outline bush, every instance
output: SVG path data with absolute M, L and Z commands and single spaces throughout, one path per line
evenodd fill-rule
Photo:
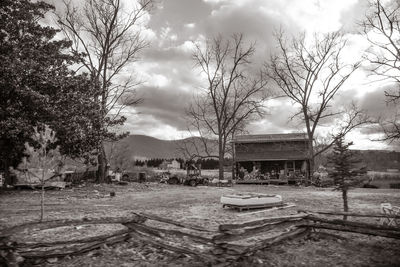
M 375 188 L 376 189 L 380 187 L 372 184 L 365 184 L 364 183 L 363 188 Z
M 391 183 L 390 186 L 390 188 L 396 189 L 400 189 L 400 183 Z

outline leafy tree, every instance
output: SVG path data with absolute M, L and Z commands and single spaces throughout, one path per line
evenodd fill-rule
M 330 175 L 333 179 L 336 186 L 336 190 L 340 190 L 342 192 L 343 206 L 344 211 L 346 212 L 349 210 L 348 201 L 348 193 L 349 189 L 361 183 L 360 173 L 361 175 L 364 170 L 357 170 L 353 167 L 355 163 L 360 162 L 354 156 L 353 152 L 349 150 L 349 146 L 353 144 L 352 142 L 345 144 L 344 139 L 344 135 L 339 135 L 335 140 L 332 154 L 328 160 L 334 165 L 334 171 L 331 172 Z M 344 220 L 346 220 L 348 216 L 344 215 Z
M 61 152 L 78 158 L 84 151 L 90 151 L 96 140 L 95 130 L 96 118 L 92 113 L 97 104 L 93 99 L 94 89 L 91 85 L 89 75 L 77 75 L 69 67 L 80 59 L 75 55 L 64 53 L 70 46 L 71 42 L 54 38 L 58 31 L 48 26 L 44 26 L 39 23 L 46 13 L 52 10 L 52 6 L 41 1 L 33 2 L 26 0 L 5 0 L 0 2 L 0 59 L 1 63 L 0 68 L 0 153 L 1 167 L 6 173 L 6 180 L 10 179 L 8 171 L 10 166 L 16 167 L 24 156 L 25 142 L 33 142 L 34 127 L 40 124 L 48 124 L 57 134 L 57 142 L 54 146 L 60 145 Z

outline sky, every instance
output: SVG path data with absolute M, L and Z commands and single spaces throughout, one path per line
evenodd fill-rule
M 254 64 L 262 65 L 276 48 L 273 31 L 280 28 L 284 29 L 286 34 L 313 33 L 325 33 L 342 29 L 348 41 L 345 53 L 350 61 L 360 59 L 369 45 L 364 36 L 360 35 L 357 24 L 363 17 L 367 9 L 367 0 L 194 0 L 157 0 L 157 6 L 143 20 L 144 34 L 150 45 L 141 54 L 140 61 L 129 66 L 124 73 L 134 73 L 142 83 L 137 89 L 138 94 L 144 101 L 138 106 L 125 108 L 123 113 L 127 118 L 125 125 L 119 129 L 134 134 L 142 134 L 168 140 L 178 139 L 190 136 L 184 111 L 197 91 L 207 85 L 199 69 L 195 67 L 192 57 L 194 49 L 193 42 L 202 43 L 207 39 L 220 34 L 224 37 L 228 37 L 235 33 L 243 33 L 247 41 L 256 41 L 256 51 L 254 57 Z M 383 92 L 390 84 L 378 82 L 368 74 L 365 68 L 361 67 L 344 85 L 332 103 L 339 107 L 354 102 L 374 116 L 380 116 L 393 111 L 395 108 L 387 105 Z M 306 130 L 299 120 L 289 120 L 297 109 L 288 98 L 280 98 L 266 102 L 267 115 L 257 119 L 248 125 L 247 130 L 249 134 L 258 134 L 300 132 Z M 380 132 L 369 129 L 358 129 L 346 136 L 348 140 L 354 142 L 353 149 L 399 149 L 398 145 L 375 141 L 380 138 Z M 329 133 L 329 128 L 320 127 L 319 134 Z M 56 0 L 52 0 L 56 7 L 60 7 Z

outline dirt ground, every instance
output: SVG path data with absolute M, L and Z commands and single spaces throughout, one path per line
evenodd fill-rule
M 98 185 L 90 184 L 60 191 L 46 191 L 46 201 L 45 216 L 48 220 L 64 218 L 89 218 L 127 215 L 133 212 L 143 212 L 155 214 L 180 221 L 214 229 L 221 223 L 241 222 L 269 216 L 296 214 L 298 209 L 315 210 L 342 210 L 341 194 L 329 188 L 283 186 L 237 185 L 233 187 L 190 187 L 151 183 L 140 184 L 132 183 L 126 186 L 118 185 Z M 361 266 L 400 266 L 400 241 L 352 234 L 341 234 L 344 238 L 340 239 L 324 236 L 285 242 L 280 245 L 257 252 L 254 256 L 237 262 L 237 266 Z M 180 255 L 130 239 L 132 240 L 80 255 L 61 259 L 52 259 L 40 265 L 52 266 L 202 266 L 201 262 L 196 262 L 188 256 Z M 21 190 L 23 191 L 0 191 L 0 229 L 11 226 L 39 219 L 40 201 L 40 191 Z M 285 202 L 294 203 L 296 207 L 281 210 L 252 212 L 223 209 L 219 202 L 220 196 L 234 192 L 256 192 L 281 194 Z M 353 189 L 349 195 L 349 203 L 351 211 L 380 213 L 380 203 L 387 202 L 400 206 L 400 189 Z M 110 192 L 116 192 L 115 197 L 110 197 Z

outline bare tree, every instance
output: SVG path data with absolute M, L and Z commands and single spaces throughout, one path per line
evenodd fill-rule
M 334 98 L 337 93 L 346 81 L 354 72 L 359 66 L 359 62 L 352 64 L 347 64 L 342 61 L 342 52 L 346 45 L 346 41 L 339 32 L 335 32 L 322 35 L 315 34 L 312 39 L 306 39 L 305 33 L 289 40 L 285 37 L 283 31 L 276 32 L 276 37 L 278 44 L 278 52 L 271 56 L 270 62 L 266 63 L 267 74 L 270 79 L 274 81 L 277 87 L 299 107 L 298 111 L 293 117 L 300 117 L 305 125 L 306 130 L 309 140 L 311 141 L 309 146 L 310 170 L 313 171 L 314 167 L 314 158 L 319 154 L 325 151 L 332 146 L 335 140 L 334 136 L 339 136 L 338 134 L 332 135 L 331 141 L 319 151 L 315 151 L 315 139 L 317 127 L 340 116 L 344 116 L 344 120 L 341 121 L 339 132 L 344 135 L 365 122 L 364 114 L 354 105 L 348 110 L 340 110 L 331 106 Z
M 393 88 L 385 92 L 389 104 L 397 105 L 400 98 L 400 1 L 386 1 L 374 0 L 370 2 L 370 9 L 361 25 L 363 32 L 371 46 L 366 52 L 366 59 L 372 64 L 371 72 L 385 80 L 392 82 Z M 385 140 L 391 141 L 400 139 L 400 119 L 397 113 L 392 118 L 382 120 L 380 124 L 385 134 Z
M 196 43 L 196 49 L 193 57 L 196 64 L 207 79 L 207 85 L 201 93 L 196 96 L 187 113 L 191 119 L 191 125 L 200 135 L 203 141 L 204 151 L 211 152 L 207 147 L 206 138 L 214 139 L 218 140 L 218 155 L 208 155 L 219 158 L 219 178 L 223 179 L 224 175 L 223 170 L 223 164 L 227 149 L 227 145 L 229 141 L 237 132 L 243 129 L 247 122 L 255 117 L 263 114 L 263 106 L 264 102 L 267 98 L 266 89 L 266 81 L 261 72 L 252 75 L 250 68 L 251 66 L 251 59 L 255 51 L 254 43 L 246 46 L 242 34 L 236 34 L 226 40 L 220 36 L 207 41 L 204 47 Z
M 36 142 L 36 147 L 32 146 L 26 142 L 25 146 L 26 148 L 25 152 L 28 157 L 27 161 L 25 163 L 25 168 L 35 168 L 40 171 L 39 178 L 40 176 L 41 194 L 41 202 L 40 217 L 40 221 L 43 221 L 44 217 L 44 209 L 45 205 L 44 201 L 45 195 L 45 191 L 44 189 L 46 180 L 50 178 L 56 173 L 53 172 L 56 167 L 60 165 L 61 156 L 58 147 L 51 149 L 50 146 L 56 143 L 55 132 L 50 129 L 46 124 L 43 129 L 39 130 L 36 126 L 34 129 L 34 133 L 32 138 L 34 142 Z
M 125 106 L 138 104 L 141 100 L 136 96 L 134 88 L 139 84 L 132 75 L 124 77 L 121 72 L 130 64 L 138 60 L 138 55 L 148 44 L 142 34 L 142 27 L 141 22 L 143 17 L 152 6 L 153 0 L 146 0 L 132 1 L 131 4 L 135 5 L 132 9 L 124 8 L 120 0 L 88 0 L 80 7 L 74 6 L 71 2 L 64 1 L 66 11 L 58 15 L 59 24 L 65 35 L 73 44 L 72 52 L 81 58 L 82 67 L 89 72 L 98 91 L 97 100 L 99 104 L 98 116 L 100 122 L 98 126 L 98 182 L 104 182 L 106 175 L 107 158 L 104 149 L 104 141 L 118 139 L 118 135 L 109 131 L 110 127 L 123 124 L 126 118 L 119 114 Z

